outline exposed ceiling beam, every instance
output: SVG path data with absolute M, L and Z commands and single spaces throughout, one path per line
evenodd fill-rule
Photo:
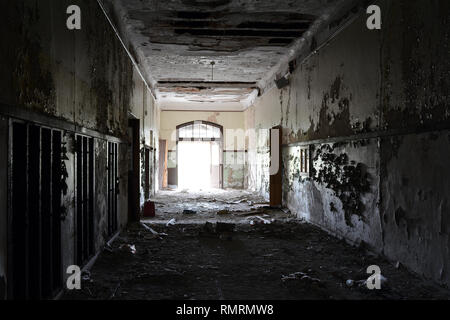
M 288 48 L 287 52 L 276 65 L 272 67 L 265 77 L 261 79 L 258 83 L 261 95 L 275 86 L 275 80 L 281 78 L 289 72 L 289 64 L 295 60 L 297 65 L 303 61 L 320 46 L 329 41 L 334 35 L 338 33 L 351 21 L 362 12 L 361 10 L 364 0 L 339 0 L 320 17 L 315 21 L 311 27 L 302 37 L 298 39 Z

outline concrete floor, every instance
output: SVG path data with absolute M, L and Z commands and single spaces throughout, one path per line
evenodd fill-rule
M 403 266 L 390 263 L 383 258 L 369 254 L 362 248 L 355 248 L 311 225 L 298 220 L 289 214 L 282 211 L 268 208 L 263 199 L 248 192 L 230 191 L 196 192 L 163 191 L 157 195 L 157 218 L 143 220 L 143 224 L 130 225 L 99 257 L 90 273 L 85 275 L 81 291 L 73 291 L 65 295 L 63 299 L 136 299 L 140 300 L 155 299 L 276 299 L 280 300 L 301 299 L 449 299 L 450 291 L 405 270 Z M 365 271 L 369 265 L 379 265 L 386 280 L 381 290 L 371 290 L 357 283 L 369 278 Z M 197 213 L 183 214 L 185 209 L 192 210 Z M 173 219 L 177 219 L 174 225 L 166 223 Z

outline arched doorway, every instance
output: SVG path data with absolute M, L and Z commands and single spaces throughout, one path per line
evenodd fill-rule
M 206 121 L 192 121 L 177 126 L 177 160 L 178 182 L 178 188 L 187 189 L 200 189 L 223 188 L 223 183 L 222 179 L 223 171 L 222 159 L 223 149 L 223 127 L 217 124 Z

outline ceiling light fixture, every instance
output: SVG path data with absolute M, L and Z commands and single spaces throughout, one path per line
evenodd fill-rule
M 211 66 L 211 79 L 213 82 L 214 78 L 214 68 L 215 62 L 213 61 L 210 62 Z

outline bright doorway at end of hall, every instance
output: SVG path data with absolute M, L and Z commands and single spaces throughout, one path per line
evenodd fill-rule
M 220 146 L 218 142 L 194 141 L 183 141 L 178 144 L 179 159 L 179 188 L 184 189 L 196 190 L 201 189 L 220 188 L 220 176 L 219 172 L 220 166 Z
M 202 190 L 222 187 L 222 165 L 220 161 L 222 152 L 222 131 L 220 126 L 202 121 L 196 121 L 192 123 L 187 123 L 178 127 L 178 142 L 177 146 L 178 160 L 178 189 Z

